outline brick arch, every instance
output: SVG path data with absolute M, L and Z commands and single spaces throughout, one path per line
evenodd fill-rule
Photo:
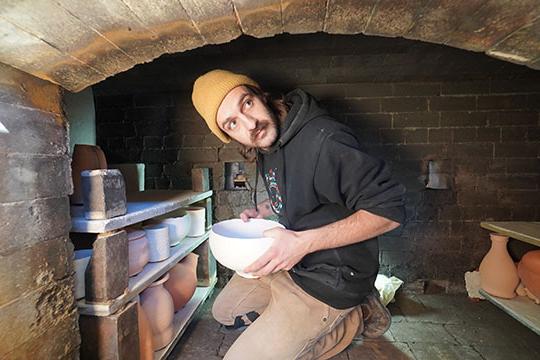
M 156 4 L 150 1 L 130 0 L 97 0 L 107 6 L 98 6 L 93 2 L 74 0 L 42 1 L 21 0 L 7 10 L 0 10 L 0 23 L 7 35 L 0 39 L 0 45 L 4 50 L 0 55 L 0 61 L 44 79 L 58 84 L 71 91 L 79 91 L 104 79 L 167 53 L 182 52 L 209 44 L 226 43 L 242 35 L 246 35 L 262 38 L 284 33 L 303 33 L 324 32 L 332 34 L 361 34 L 391 37 L 400 37 L 445 45 L 478 52 L 540 70 L 540 3 L 536 0 L 515 0 L 510 3 L 496 0 L 457 0 L 453 1 L 405 0 L 216 0 L 209 2 L 190 0 L 163 0 Z

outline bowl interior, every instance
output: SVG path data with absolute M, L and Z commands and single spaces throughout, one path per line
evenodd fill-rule
M 251 219 L 247 222 L 245 222 L 240 219 L 232 219 L 216 223 L 212 228 L 213 232 L 223 237 L 243 239 L 249 239 L 262 238 L 265 230 L 277 227 L 284 227 L 277 222 L 263 219 Z

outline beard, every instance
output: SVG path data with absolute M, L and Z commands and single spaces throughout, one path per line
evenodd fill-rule
M 268 118 L 266 119 L 257 120 L 256 126 L 250 133 L 251 146 L 264 149 L 268 148 L 275 144 L 279 137 L 280 130 L 279 123 L 276 117 L 272 113 L 268 112 Z

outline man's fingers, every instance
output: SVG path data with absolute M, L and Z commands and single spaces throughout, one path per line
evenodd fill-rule
M 256 272 L 258 271 L 265 266 L 271 261 L 273 257 L 273 253 L 272 249 L 269 249 L 254 262 L 244 269 L 243 271 L 247 273 Z
M 275 271 L 279 264 L 279 261 L 278 261 L 274 259 L 274 260 L 271 261 L 265 266 L 261 269 L 252 273 L 252 275 L 257 276 L 265 276 L 271 273 L 275 272 Z

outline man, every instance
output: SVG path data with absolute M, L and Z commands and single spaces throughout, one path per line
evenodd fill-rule
M 236 328 L 249 325 L 227 352 L 225 359 L 327 359 L 339 353 L 349 345 L 358 331 L 366 337 L 378 337 L 390 327 L 390 315 L 378 298 L 374 283 L 379 268 L 377 236 L 398 227 L 404 220 L 403 199 L 404 188 L 392 179 L 389 170 L 382 161 L 374 159 L 361 151 L 354 135 L 349 128 L 335 121 L 317 105 L 313 97 L 298 88 L 279 100 L 273 100 L 249 77 L 223 70 L 213 70 L 198 78 L 194 85 L 192 99 L 195 107 L 213 133 L 226 144 L 232 139 L 243 145 L 246 154 L 256 157 L 258 170 L 262 175 L 269 196 L 268 200 L 240 214 L 243 220 L 266 217 L 275 212 L 286 229 L 276 228 L 266 231 L 264 235 L 275 239 L 270 249 L 244 271 L 258 278 L 246 279 L 235 274 L 213 304 L 213 314 L 216 320 L 229 327 Z

